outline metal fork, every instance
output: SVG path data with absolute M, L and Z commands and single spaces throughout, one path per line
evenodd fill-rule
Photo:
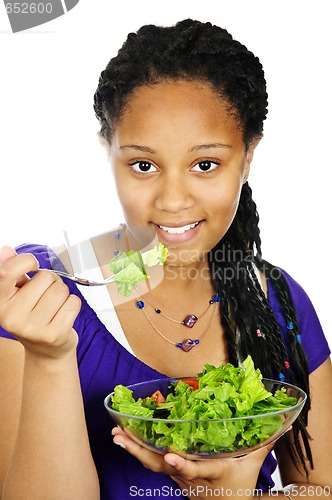
M 81 285 L 86 286 L 102 286 L 107 285 L 114 282 L 115 280 L 114 276 L 112 276 L 101 281 L 96 281 L 85 278 L 78 277 L 62 271 L 58 270 L 51 270 L 51 272 L 61 277 L 69 279 L 74 282 Z

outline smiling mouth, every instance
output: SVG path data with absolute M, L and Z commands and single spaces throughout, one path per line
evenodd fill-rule
M 169 227 L 161 225 L 158 225 L 159 228 L 166 232 L 170 234 L 182 234 L 191 229 L 195 228 L 200 222 L 199 220 L 198 222 L 194 222 L 194 223 L 183 226 L 175 227 Z

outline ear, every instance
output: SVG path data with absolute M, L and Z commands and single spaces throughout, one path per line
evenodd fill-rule
M 249 175 L 251 163 L 253 159 L 254 155 L 254 152 L 261 139 L 261 136 L 254 139 L 250 142 L 246 152 L 245 165 L 245 167 L 243 177 L 243 185 L 247 182 Z

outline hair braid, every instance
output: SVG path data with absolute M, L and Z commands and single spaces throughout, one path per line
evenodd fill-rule
M 266 355 L 263 362 L 261 371 L 264 373 L 264 367 L 268 362 L 270 367 L 269 377 L 281 376 L 285 367 L 284 363 L 287 358 L 286 349 L 282 337 L 279 326 L 265 294 L 261 288 L 254 266 L 250 266 L 249 271 L 257 289 L 261 290 L 259 297 L 261 305 L 260 311 L 257 307 L 254 293 L 251 294 L 251 306 L 255 312 L 256 322 L 259 328 L 259 331 L 266 343 L 266 348 L 262 349 L 261 342 L 258 346 L 259 352 L 265 351 Z M 289 375 L 291 381 L 295 381 L 290 370 Z M 266 316 L 262 312 L 262 310 L 267 312 Z
M 223 290 L 223 304 L 219 304 L 224 310 L 222 317 L 223 323 L 228 325 L 227 338 L 231 355 L 241 362 L 249 353 L 265 377 L 284 379 L 286 370 L 288 379 L 302 387 L 308 396 L 307 402 L 302 415 L 293 425 L 294 448 L 286 436 L 287 448 L 296 466 L 299 459 L 307 475 L 306 458 L 312 468 L 313 466 L 308 434 L 306 430 L 308 411 L 310 407 L 310 400 L 308 378 L 308 366 L 300 340 L 296 314 L 285 278 L 280 270 L 261 258 L 261 246 L 260 233 L 258 224 L 259 220 L 256 205 L 252 199 L 252 192 L 247 182 L 243 187 L 236 216 L 231 226 L 223 239 L 211 252 L 210 262 L 211 272 L 217 288 Z M 267 278 L 275 287 L 287 327 L 292 364 L 288 360 L 288 355 L 278 323 L 257 277 L 255 266 L 263 272 Z M 301 435 L 305 455 L 299 436 Z M 228 303 L 228 309 L 223 305 Z
M 229 310 L 229 304 L 227 295 L 224 287 L 219 287 L 219 289 L 217 284 L 216 288 L 220 297 L 220 301 L 219 305 L 221 317 L 221 321 L 224 327 L 228 351 L 228 361 L 234 365 L 238 364 L 238 360 L 236 346 L 236 342 L 234 332 L 234 328 Z M 222 282 L 222 278 L 220 281 Z
M 307 402 L 307 412 L 310 407 L 310 395 L 308 379 L 308 362 L 301 343 L 301 337 L 296 312 L 293 306 L 288 286 L 286 281 L 280 269 L 274 266 L 263 260 L 261 264 L 264 268 L 267 277 L 274 286 L 277 293 L 278 299 L 283 308 L 283 314 L 285 319 L 288 336 L 288 341 L 292 362 L 296 373 L 294 377 L 296 381 L 308 395 Z M 279 272 L 276 273 L 276 268 Z
M 278 273 L 275 272 L 276 268 L 266 261 L 262 261 L 263 266 L 267 277 L 274 286 L 280 303 L 283 308 L 283 313 L 287 327 L 288 337 L 288 343 L 290 350 L 290 358 L 293 368 L 288 371 L 292 374 L 291 381 L 300 386 L 307 393 L 307 399 L 303 410 L 296 421 L 293 424 L 293 434 L 296 453 L 290 443 L 289 436 L 286 435 L 286 442 L 288 450 L 295 464 L 298 456 L 308 476 L 308 470 L 299 437 L 301 435 L 307 458 L 312 469 L 313 467 L 313 459 L 309 443 L 310 437 L 306 428 L 308 421 L 308 415 L 311 405 L 311 401 L 308 372 L 308 364 L 306 356 L 301 343 L 301 338 L 296 312 L 293 306 L 292 301 L 287 283 L 280 269 Z

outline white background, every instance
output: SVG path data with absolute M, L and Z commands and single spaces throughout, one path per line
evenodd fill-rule
M 0 244 L 16 245 L 28 241 L 54 245 L 63 241 L 63 230 L 79 232 L 79 238 L 106 231 L 122 221 L 121 210 L 117 203 L 107 158 L 97 139 L 98 125 L 93 113 L 92 102 L 99 75 L 111 56 L 115 55 L 128 32 L 137 30 L 142 24 L 153 23 L 166 25 L 188 17 L 220 24 L 259 56 L 265 69 L 269 93 L 269 113 L 265 128 L 265 136 L 255 155 L 250 180 L 260 215 L 264 257 L 287 270 L 306 290 L 313 301 L 330 342 L 332 321 L 329 313 L 331 294 L 330 232 L 331 198 L 330 192 L 331 166 L 331 58 L 330 1 L 205 0 L 149 1 L 80 0 L 79 4 L 67 14 L 45 25 L 20 33 L 12 34 L 2 1 L 0 5 L 0 184 Z

